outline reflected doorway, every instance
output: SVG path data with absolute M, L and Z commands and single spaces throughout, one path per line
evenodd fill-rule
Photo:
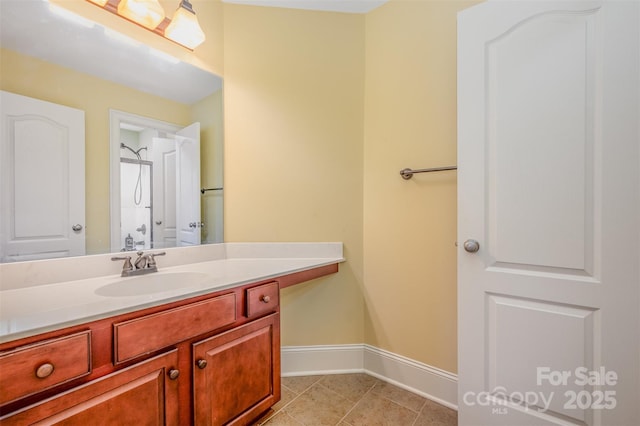
M 120 174 L 121 218 L 120 226 L 122 251 L 135 251 L 154 247 L 153 211 L 154 207 L 153 198 L 153 162 L 142 159 L 141 151 L 149 150 L 144 146 L 137 149 L 133 148 L 125 142 L 121 142 Z M 135 155 L 135 158 L 131 158 L 127 155 Z
M 172 124 L 113 110 L 111 115 L 111 251 L 134 251 L 200 244 L 203 224 L 200 217 L 200 124 L 195 123 L 185 128 Z

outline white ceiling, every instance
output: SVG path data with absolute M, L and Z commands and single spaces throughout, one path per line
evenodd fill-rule
M 222 0 L 223 2 L 228 3 L 262 6 L 300 9 L 337 12 L 350 13 L 366 13 L 384 4 L 390 0 Z
M 61 9 L 42 0 L 0 0 L 0 46 L 12 50 L 85 73 L 122 84 L 132 88 L 186 104 L 190 104 L 207 96 L 220 88 L 222 84 L 221 78 L 194 66 L 180 61 L 156 50 L 108 30 L 101 26 L 81 19 L 75 15 L 69 17 L 58 13 Z

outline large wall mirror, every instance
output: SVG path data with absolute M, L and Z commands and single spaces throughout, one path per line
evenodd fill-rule
M 223 242 L 223 118 L 222 81 L 220 77 L 81 18 L 45 1 L 0 0 L 0 114 L 2 119 L 0 154 L 0 262 L 8 262 Z

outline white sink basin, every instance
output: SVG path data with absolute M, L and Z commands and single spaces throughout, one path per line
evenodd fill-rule
M 142 295 L 159 293 L 189 288 L 202 284 L 210 275 L 198 272 L 156 272 L 146 275 L 131 277 L 124 277 L 114 282 L 107 284 L 96 289 L 95 293 L 102 296 L 117 297 L 138 296 Z

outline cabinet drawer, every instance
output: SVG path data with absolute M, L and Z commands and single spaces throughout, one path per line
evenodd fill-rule
M 247 317 L 250 318 L 257 317 L 268 313 L 275 312 L 279 304 L 279 286 L 277 282 L 273 282 L 251 288 L 246 290 L 246 305 Z
M 185 340 L 232 323 L 236 320 L 236 298 L 234 292 L 203 301 L 134 319 L 114 324 L 114 356 L 116 364 L 178 343 Z
M 0 405 L 4 404 L 80 377 L 87 375 L 91 372 L 90 337 L 90 331 L 82 332 L 21 347 L 0 354 Z
M 180 426 L 178 406 L 179 402 L 178 386 L 180 381 L 171 378 L 178 364 L 178 354 L 176 349 L 167 353 L 89 382 L 17 411 L 0 418 L 0 425 L 5 426 L 44 425 L 91 425 L 157 425 Z

